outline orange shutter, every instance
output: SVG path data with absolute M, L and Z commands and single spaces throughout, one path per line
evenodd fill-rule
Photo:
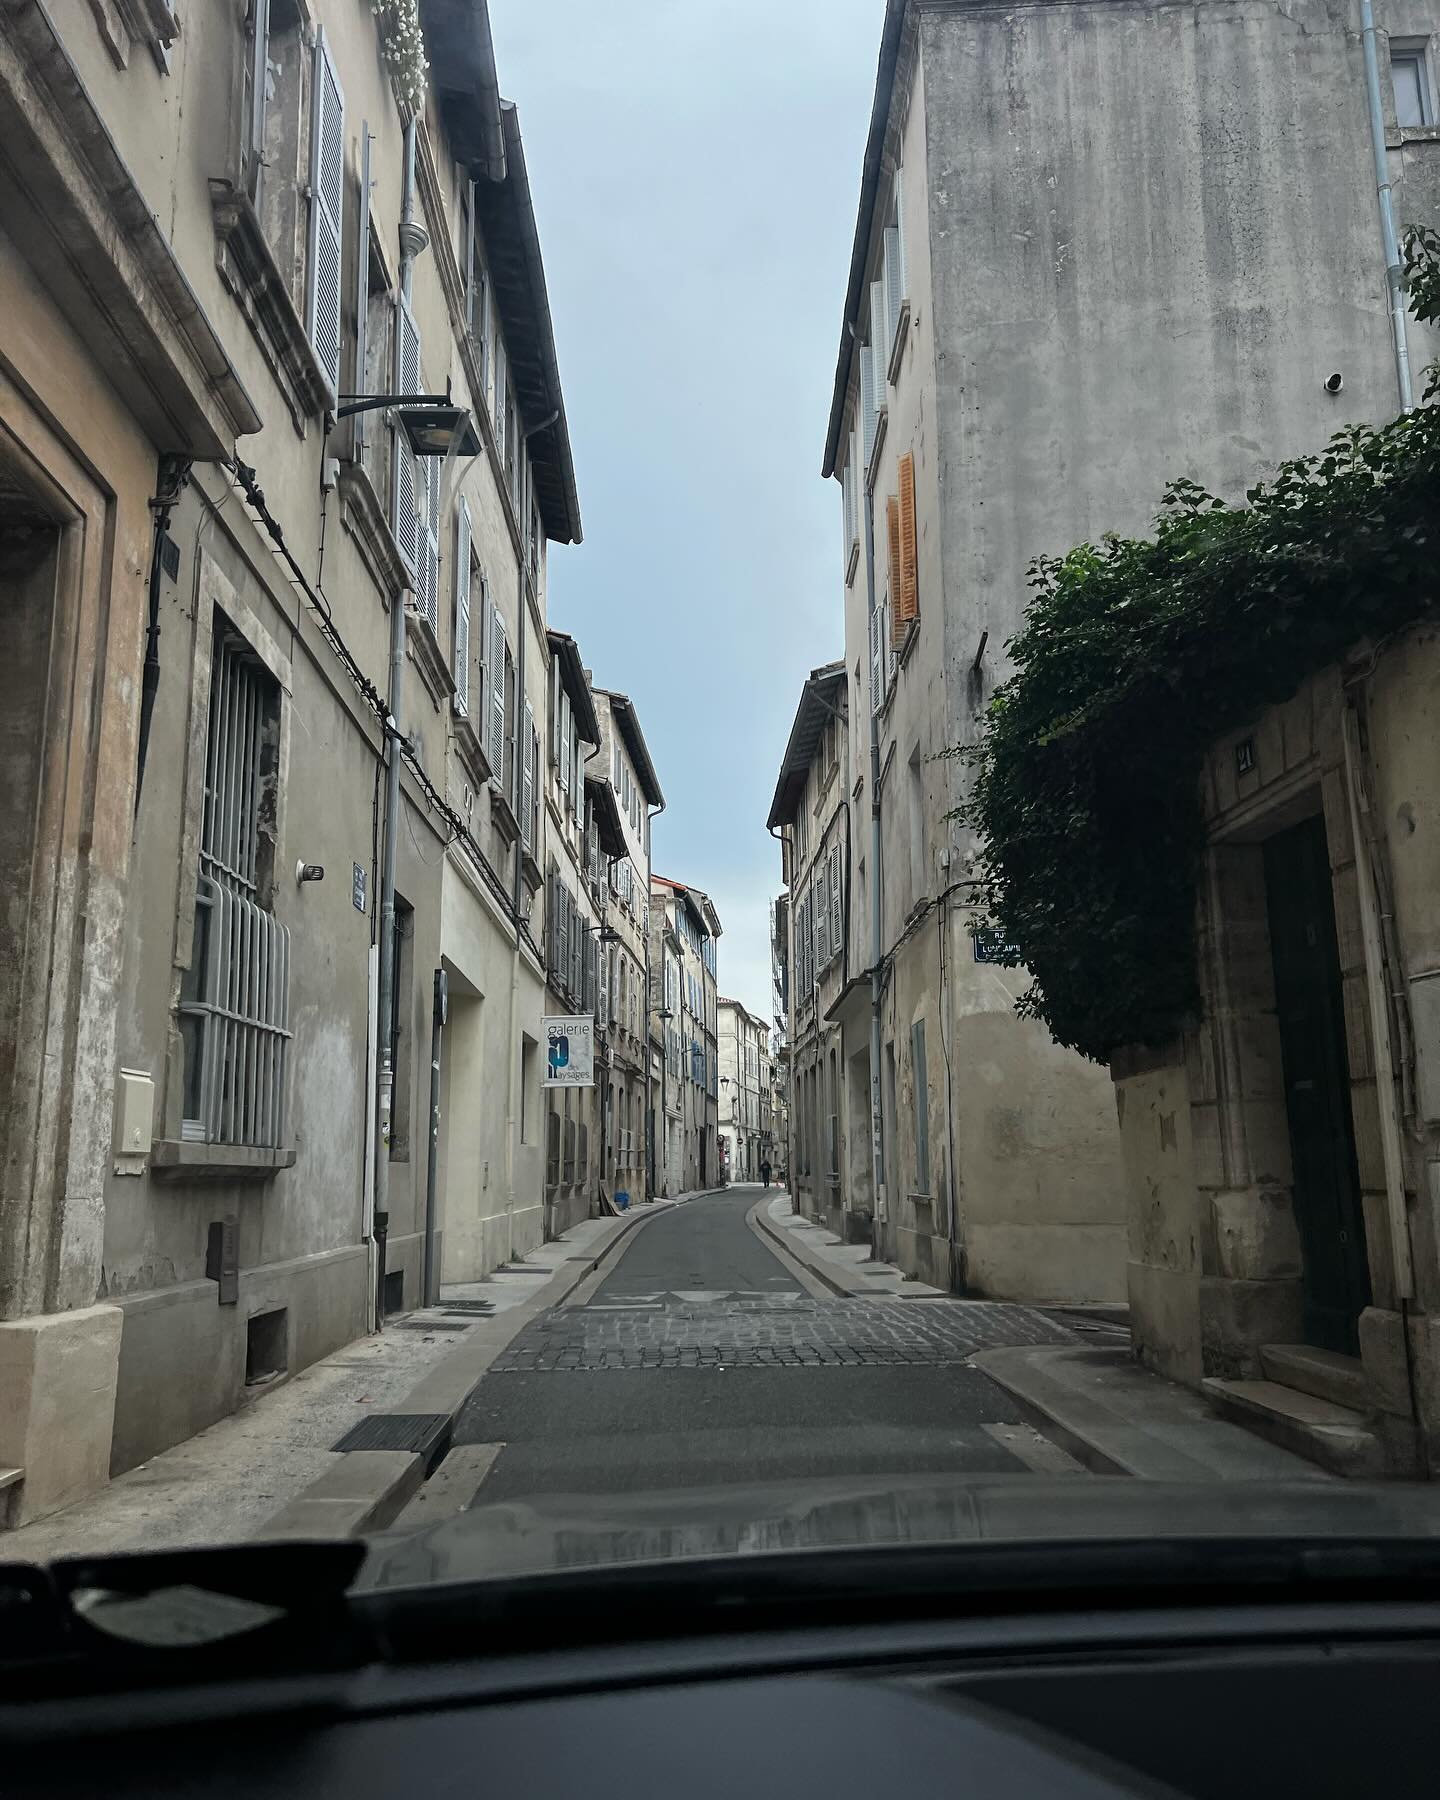
M 898 642 L 899 623 L 897 610 L 901 579 L 901 537 L 899 500 L 893 495 L 886 500 L 886 522 L 887 526 L 891 638 L 892 644 Z
M 899 551 L 900 577 L 895 615 L 897 627 L 906 626 L 918 617 L 918 581 L 914 460 L 912 452 L 906 452 L 899 460 Z

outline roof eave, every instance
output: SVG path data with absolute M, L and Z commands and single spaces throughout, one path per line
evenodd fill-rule
M 822 469 L 822 476 L 829 479 L 835 472 L 855 344 L 852 327 L 858 318 L 870 248 L 886 136 L 908 0 L 887 0 L 869 133 L 863 159 L 861 187 Z
M 560 659 L 562 681 L 569 696 L 582 739 L 597 749 L 601 744 L 601 736 L 598 717 L 577 643 L 571 635 L 551 629 L 547 633 L 547 642 L 552 654 Z

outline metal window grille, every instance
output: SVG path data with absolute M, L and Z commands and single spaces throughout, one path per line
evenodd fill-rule
M 220 1144 L 276 1148 L 284 1141 L 287 1052 L 291 1035 L 288 1023 L 289 932 L 258 901 L 259 824 L 263 785 L 262 761 L 269 696 L 269 679 L 244 645 L 226 635 L 218 644 L 212 677 L 196 915 L 194 964 L 181 1012 L 187 1023 L 187 1055 L 191 1057 L 183 1131 L 187 1139 Z

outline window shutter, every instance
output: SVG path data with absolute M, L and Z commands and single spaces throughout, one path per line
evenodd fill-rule
M 398 420 L 392 428 L 394 439 L 392 525 L 397 544 L 407 567 L 420 581 L 422 534 L 419 479 L 416 460 Z M 419 333 L 408 301 L 402 293 L 396 307 L 396 351 L 395 364 L 397 391 L 408 394 L 418 392 L 420 353 Z
M 847 459 L 844 467 L 842 479 L 842 537 L 843 563 L 848 569 L 849 555 L 854 542 L 852 523 L 854 509 L 853 502 L 854 478 L 855 474 L 853 460 Z
M 816 924 L 816 952 L 817 970 L 826 967 L 830 959 L 830 910 L 828 900 L 828 861 L 821 864 L 818 873 L 818 887 L 814 889 L 819 901 Z
M 557 907 L 558 919 L 557 952 L 555 977 L 557 988 L 568 984 L 571 900 L 568 891 L 562 883 L 557 883 Z
M 269 0 L 252 0 L 253 33 L 250 48 L 250 106 L 247 124 L 246 169 L 247 191 L 252 199 L 258 200 L 263 166 L 267 84 L 269 24 Z
M 571 784 L 570 752 L 571 748 L 570 717 L 570 700 L 567 692 L 562 691 L 560 705 L 560 781 L 562 789 L 568 794 Z
M 462 718 L 468 716 L 470 685 L 469 673 L 471 564 L 470 560 L 471 520 L 467 502 L 462 498 L 456 512 L 454 670 L 455 692 L 453 703 L 455 713 Z
M 552 766 L 558 771 L 560 753 L 561 697 L 562 693 L 559 657 L 557 653 L 552 656 L 550 665 L 551 683 L 550 727 L 550 758 Z
M 504 346 L 497 328 L 495 340 L 494 379 L 494 399 L 493 416 L 495 435 L 500 456 L 503 465 L 506 423 L 505 416 L 505 399 L 507 380 Z
M 889 344 L 887 324 L 883 266 L 880 277 L 870 283 L 870 341 L 875 354 L 874 381 L 874 404 L 877 412 L 885 406 L 886 390 L 886 374 Z
M 535 740 L 533 707 L 527 703 L 525 710 L 525 735 L 523 745 L 523 764 L 521 806 L 521 824 L 523 841 L 527 849 L 535 849 L 532 840 L 535 781 L 535 769 L 533 749 Z
M 887 368 L 893 354 L 903 296 L 903 280 L 897 229 L 892 226 L 885 229 L 883 240 L 883 257 L 886 321 L 885 356 Z
M 866 502 L 864 487 L 864 468 L 860 461 L 860 442 L 858 433 L 852 429 L 850 436 L 848 461 L 855 471 L 851 491 L 852 510 L 850 522 L 851 538 L 857 542 L 863 537 L 863 516 L 862 509 Z
M 492 779 L 503 786 L 504 728 L 505 724 L 504 659 L 506 640 L 504 624 L 497 605 L 491 612 L 490 647 L 489 713 L 487 747 L 487 759 L 491 765 Z
M 876 419 L 875 386 L 875 366 L 876 354 L 871 345 L 864 345 L 860 352 L 860 397 L 863 466 L 868 470 L 874 446 Z
M 902 634 L 911 621 L 918 618 L 918 582 L 914 456 L 908 451 L 900 458 L 898 473 L 899 584 L 897 589 L 896 628 Z
M 318 31 L 314 58 L 307 307 L 307 332 L 334 396 L 340 393 L 341 309 L 341 246 L 344 175 L 344 98 L 323 26 Z
M 422 610 L 438 641 L 438 599 L 441 463 L 437 457 L 422 458 L 425 471 L 424 489 L 426 498 Z
M 368 390 L 366 367 L 368 356 L 369 272 L 369 231 L 371 192 L 371 136 L 365 121 L 360 134 L 361 171 L 360 176 L 357 251 L 356 332 L 353 392 L 364 395 Z M 352 443 L 356 456 L 368 445 L 370 413 L 362 412 L 352 416 Z
M 898 626 L 898 604 L 901 586 L 901 541 L 899 504 L 897 496 L 891 495 L 886 499 L 886 517 L 888 560 L 888 578 L 889 620 L 892 637 Z
M 583 964 L 585 943 L 590 934 L 585 928 L 586 923 L 577 909 L 575 910 L 572 937 L 572 960 L 571 983 L 572 993 L 579 995 L 583 982 Z
M 539 845 L 540 812 L 539 805 L 540 783 L 540 742 L 537 728 L 532 723 L 529 738 L 531 781 L 529 832 L 528 842 L 532 855 L 537 853 Z
M 898 284 L 899 296 L 902 301 L 908 294 L 902 184 L 902 171 L 897 169 L 894 176 L 893 195 L 895 223 L 896 259 L 898 267 Z
M 869 613 L 869 648 L 871 711 L 878 711 L 884 697 L 882 684 L 883 670 L 883 650 L 881 629 L 882 619 L 882 609 L 878 606 Z
M 468 333 L 473 337 L 476 323 L 475 260 L 475 181 L 470 179 L 465 189 L 464 210 L 463 272 L 465 284 L 465 314 Z

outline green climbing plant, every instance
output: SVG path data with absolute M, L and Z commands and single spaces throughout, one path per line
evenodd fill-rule
M 1440 407 L 1432 368 L 1423 405 L 1386 425 L 1346 427 L 1320 453 L 1291 460 L 1234 506 L 1185 479 L 1169 484 L 1151 538 L 1108 537 L 1032 564 L 1028 615 L 1009 649 L 1014 671 L 991 698 L 977 744 L 963 751 L 974 777 L 960 816 L 982 839 L 986 924 L 1016 949 L 1033 978 L 1019 1010 L 1044 1022 L 1058 1041 L 1102 1061 L 1122 1044 L 1164 1042 L 1198 1014 L 1200 999 L 1194 944 L 1196 884 L 1204 838 L 1200 780 L 1206 746 L 1294 693 L 1304 679 L 1363 638 L 1385 636 L 1440 606 Z M 1440 233 L 1428 228 L 1409 231 L 1404 247 L 1410 306 L 1417 320 L 1440 324 Z

